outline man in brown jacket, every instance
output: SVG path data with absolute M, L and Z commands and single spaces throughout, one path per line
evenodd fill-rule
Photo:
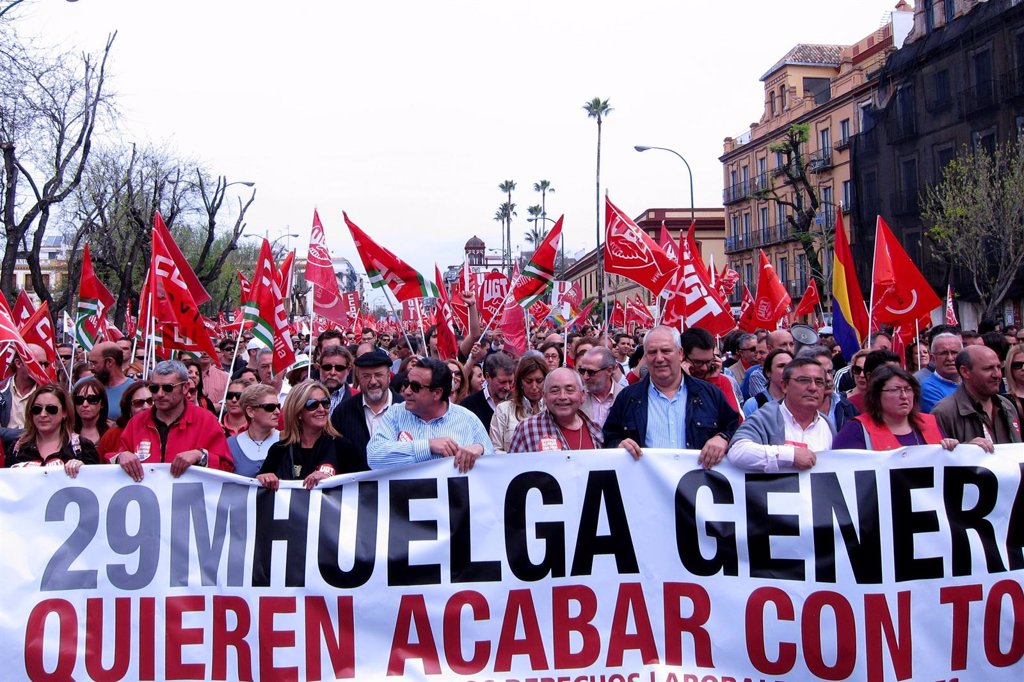
M 956 368 L 961 380 L 960 386 L 950 395 L 938 402 L 932 412 L 936 418 L 944 435 L 966 443 L 978 445 L 988 452 L 994 452 L 994 444 L 1019 443 L 1021 439 L 1019 420 L 1015 409 L 1009 400 L 999 394 L 1002 378 L 1001 362 L 997 354 L 987 346 L 967 346 L 956 356 Z

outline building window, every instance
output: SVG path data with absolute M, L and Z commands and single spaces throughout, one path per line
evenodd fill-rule
M 984 150 L 990 154 L 994 154 L 996 145 L 996 126 L 990 128 L 972 133 L 972 146 L 975 151 Z
M 743 234 L 745 242 L 749 243 L 751 232 L 751 213 L 743 213 Z
M 955 0 L 944 0 L 944 19 L 946 24 L 950 23 L 954 20 L 956 8 L 955 4 Z
M 935 23 L 934 14 L 934 0 L 924 0 L 923 10 L 925 25 L 925 32 L 930 33 L 934 28 Z
M 766 175 L 767 171 L 767 157 L 762 157 L 757 160 L 758 174 L 760 176 Z
M 732 215 L 730 220 L 731 226 L 731 236 L 735 239 L 738 235 L 738 215 Z
M 803 254 L 797 255 L 797 277 L 800 282 L 801 286 L 806 287 L 808 283 L 808 279 L 807 257 Z
M 769 210 L 767 206 L 760 208 L 759 212 L 760 222 L 760 228 L 762 243 L 765 243 L 769 241 L 769 232 L 770 228 L 769 221 Z
M 781 107 L 784 112 L 787 108 L 787 99 L 786 86 L 782 85 L 780 88 Z
M 784 286 L 785 286 L 789 278 L 788 257 L 780 257 L 778 260 L 778 276 Z
M 825 127 L 819 131 L 819 148 L 823 155 L 828 155 L 831 149 L 831 139 L 830 128 Z
M 780 229 L 784 228 L 787 222 L 786 213 L 786 206 L 780 203 L 776 203 L 776 223 Z
M 775 151 L 775 168 L 783 168 L 785 164 L 784 154 L 780 151 Z
M 840 121 L 840 142 L 844 145 L 848 144 L 851 132 L 850 127 L 850 119 L 844 119 Z
M 756 283 L 753 279 L 753 267 L 751 263 L 744 264 L 744 282 L 747 287 L 752 289 L 756 287 Z
M 774 90 L 770 94 L 769 102 L 770 106 L 770 116 L 774 118 L 777 114 L 776 106 L 776 94 Z
M 820 223 L 823 231 L 827 232 L 834 224 L 834 214 L 835 210 L 834 195 L 834 191 L 831 186 L 821 187 L 821 204 Z
M 871 100 L 865 100 L 858 104 L 858 132 L 864 132 L 867 119 L 867 113 L 871 107 Z
M 842 182 L 842 203 L 844 212 L 848 212 L 853 202 L 852 199 L 852 181 L 847 180 Z
M 955 158 L 956 151 L 954 146 L 952 144 L 936 149 L 936 173 L 935 182 L 938 183 L 943 179 L 946 166 Z

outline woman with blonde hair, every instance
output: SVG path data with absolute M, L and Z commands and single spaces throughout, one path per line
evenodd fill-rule
M 1006 397 L 1012 402 L 1017 412 L 1020 423 L 1024 423 L 1024 345 L 1019 343 L 1011 346 L 1004 362 L 1004 375 L 1007 391 Z
M 83 464 L 98 464 L 99 460 L 96 448 L 93 443 L 74 432 L 75 413 L 71 396 L 63 386 L 48 384 L 37 387 L 26 401 L 25 429 L 15 446 L 13 455 L 15 467 L 40 466 L 61 466 L 69 477 L 75 478 Z
M 469 383 L 464 366 L 457 359 L 450 359 L 445 361 L 452 373 L 452 389 L 450 397 L 451 402 L 458 404 L 469 394 Z
M 227 442 L 235 463 L 235 473 L 247 477 L 256 477 L 268 455 L 270 448 L 279 441 L 280 434 L 277 428 L 281 410 L 277 390 L 267 384 L 256 384 L 243 389 L 237 401 L 248 426 L 229 438 Z
M 320 381 L 308 380 L 295 385 L 289 392 L 283 404 L 283 428 L 279 441 L 271 447 L 256 478 L 265 487 L 272 490 L 278 490 L 280 480 L 302 480 L 305 488 L 310 490 L 322 480 L 333 476 L 338 470 L 340 461 L 350 459 L 350 453 L 343 451 L 342 439 L 331 423 L 329 411 L 331 402 L 328 389 Z
M 544 379 L 549 370 L 549 364 L 544 357 L 535 354 L 529 354 L 521 357 L 515 372 L 510 400 L 499 403 L 496 407 L 491 421 L 489 434 L 497 453 L 506 453 L 519 422 L 541 411 L 543 407 L 542 400 L 544 392 L 543 387 Z

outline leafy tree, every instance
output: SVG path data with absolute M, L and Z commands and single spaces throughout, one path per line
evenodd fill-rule
M 820 253 L 834 242 L 834 226 L 830 218 L 821 222 L 820 227 L 816 219 L 820 209 L 831 211 L 834 207 L 822 205 L 818 191 L 810 175 L 810 162 L 807 152 L 810 131 L 809 124 L 793 124 L 780 141 L 769 146 L 769 151 L 781 154 L 783 164 L 774 173 L 767 187 L 755 190 L 752 194 L 759 200 L 770 199 L 788 208 L 786 220 L 805 255 L 812 276 L 816 281 L 823 298 L 827 299 L 831 290 L 830 283 L 826 281 Z
M 936 255 L 963 270 L 983 309 L 981 317 L 996 317 L 1008 292 L 1021 273 L 1024 262 L 1024 140 L 999 144 L 991 154 L 982 147 L 973 151 L 966 147 L 945 167 L 942 181 L 926 189 L 922 217 L 931 227 L 926 230 Z

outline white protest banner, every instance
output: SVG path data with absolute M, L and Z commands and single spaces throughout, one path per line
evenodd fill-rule
M 829 452 L 810 473 L 750 474 L 723 464 L 708 472 L 696 466 L 696 452 L 650 451 L 637 463 L 620 451 L 484 457 L 464 476 L 446 461 L 332 479 L 312 493 L 289 486 L 273 494 L 240 477 L 193 467 L 175 481 L 165 465 L 148 465 L 143 483 L 133 483 L 117 467 L 86 467 L 72 480 L 59 469 L 0 471 L 2 604 L 0 648 L 4 679 L 264 679 L 407 679 L 596 682 L 724 682 L 744 680 L 1020 680 L 1024 653 L 1024 495 L 1021 491 L 1024 447 L 1000 446 L 993 456 L 967 445 L 951 453 L 928 446 L 883 453 Z

